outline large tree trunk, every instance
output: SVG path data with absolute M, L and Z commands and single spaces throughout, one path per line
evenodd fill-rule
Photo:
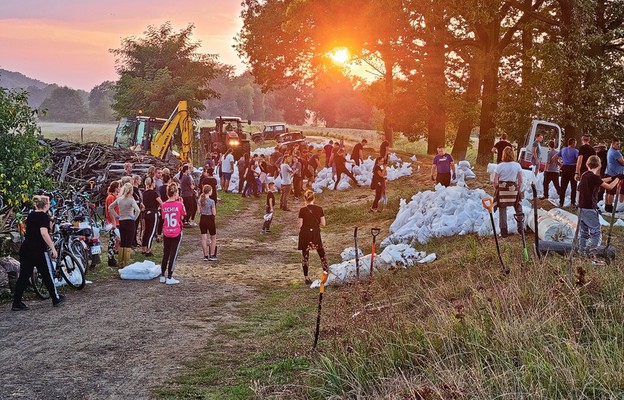
M 492 161 L 492 156 L 491 149 L 494 145 L 495 127 L 495 119 L 497 108 L 498 84 L 499 80 L 498 73 L 500 58 L 499 46 L 500 26 L 499 21 L 493 20 L 484 27 L 484 31 L 482 37 L 484 54 L 483 59 L 483 76 L 482 105 L 480 119 L 480 130 L 477 163 L 484 165 Z
M 474 58 L 472 62 L 469 66 L 469 79 L 465 94 L 462 110 L 462 118 L 459 123 L 456 137 L 452 152 L 452 156 L 457 160 L 461 160 L 465 159 L 470 139 L 470 135 L 475 124 L 477 106 L 482 79 L 481 66 L 477 65 Z
M 391 148 L 394 143 L 393 118 L 394 96 L 394 90 L 393 73 L 394 59 L 386 54 L 383 59 L 385 67 L 384 77 L 385 97 L 383 127 L 385 140 L 389 142 Z
M 565 131 L 565 139 L 580 137 L 581 132 L 578 128 L 578 124 L 577 117 L 583 113 L 579 109 L 580 105 L 577 100 L 577 96 L 581 89 L 580 84 L 582 77 L 579 70 L 575 67 L 575 63 L 571 62 L 569 67 L 562 71 L 563 77 L 562 98 L 564 110 L 561 123 Z M 576 9 L 577 5 L 575 0 L 559 0 L 561 11 L 562 34 L 564 43 L 568 43 L 569 59 L 572 60 L 578 56 L 579 52 L 575 47 L 578 43 L 574 43 L 574 37 L 577 33 Z
M 426 84 L 427 107 L 428 111 L 427 122 L 428 141 L 427 154 L 436 154 L 437 145 L 445 145 L 446 111 L 445 98 L 446 89 L 445 66 L 445 47 L 442 38 L 445 28 L 443 19 L 441 18 L 442 12 L 440 11 L 428 18 L 429 33 L 425 47 L 426 54 L 424 60 L 424 73 Z

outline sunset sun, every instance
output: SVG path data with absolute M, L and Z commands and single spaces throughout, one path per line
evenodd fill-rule
M 333 62 L 337 64 L 344 64 L 348 61 L 350 56 L 347 48 L 337 48 L 330 52 L 329 55 Z

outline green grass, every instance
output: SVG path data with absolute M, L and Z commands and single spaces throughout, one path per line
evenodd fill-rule
M 281 391 L 294 394 L 291 398 L 301 398 L 304 389 L 301 385 L 302 373 L 310 367 L 310 359 L 302 351 L 311 345 L 311 335 L 315 319 L 314 295 L 308 291 L 302 296 L 300 285 L 288 287 L 269 287 L 259 288 L 262 298 L 254 308 L 243 313 L 243 322 L 224 324 L 217 329 L 203 355 L 189 362 L 187 372 L 175 379 L 174 383 L 154 390 L 154 395 L 159 398 L 168 399 L 237 399 L 262 398 L 277 388 Z

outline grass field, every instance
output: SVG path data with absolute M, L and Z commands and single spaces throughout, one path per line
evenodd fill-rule
M 242 322 L 223 324 L 203 353 L 188 362 L 188 368 L 171 383 L 153 391 L 154 397 L 170 399 L 497 399 L 624 399 L 624 278 L 620 272 L 621 259 L 606 267 L 594 267 L 580 257 L 573 261 L 573 282 L 567 282 L 567 261 L 557 255 L 524 263 L 521 259 L 521 240 L 516 235 L 501 241 L 502 257 L 511 270 L 510 276 L 501 275 L 493 238 L 467 236 L 435 239 L 417 249 L 439 254 L 435 263 L 378 275 L 371 281 L 340 288 L 327 288 L 324 299 L 320 342 L 316 353 L 309 353 L 313 338 L 318 294 L 300 284 L 257 287 L 261 297 L 253 307 L 244 310 Z M 316 202 L 324 206 L 329 226 L 322 233 L 332 251 L 330 262 L 337 261 L 337 251 L 352 244 L 353 227 L 358 225 L 363 233 L 376 224 L 386 230 L 395 217 L 400 198 L 407 198 L 417 191 L 431 189 L 431 184 L 417 175 L 389 183 L 389 209 L 372 216 L 365 211 L 372 196 L 368 191 L 324 192 Z M 304 128 L 305 133 L 353 141 L 364 136 L 374 138 L 376 132 Z M 421 145 L 398 140 L 396 148 L 404 157 L 414 153 L 426 163 L 430 162 Z M 45 135 L 80 135 L 79 127 L 44 125 Z M 114 125 L 92 127 L 89 140 L 105 141 Z M 621 255 L 623 228 L 615 228 L 613 242 Z M 484 169 L 477 167 L 478 185 L 487 186 Z M 361 248 L 367 252 L 371 238 L 361 238 Z

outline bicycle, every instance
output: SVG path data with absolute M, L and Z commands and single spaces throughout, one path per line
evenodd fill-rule
M 71 235 L 76 229 L 69 223 L 63 223 L 58 226 L 58 231 L 54 233 L 52 238 L 56 248 L 58 256 L 57 260 L 52 260 L 52 276 L 53 282 L 63 280 L 70 286 L 77 289 L 83 289 L 86 282 L 84 272 L 84 267 L 79 260 L 69 249 L 68 245 Z M 49 294 L 40 275 L 34 272 L 31 278 L 31 283 L 36 294 L 42 299 L 49 298 Z

